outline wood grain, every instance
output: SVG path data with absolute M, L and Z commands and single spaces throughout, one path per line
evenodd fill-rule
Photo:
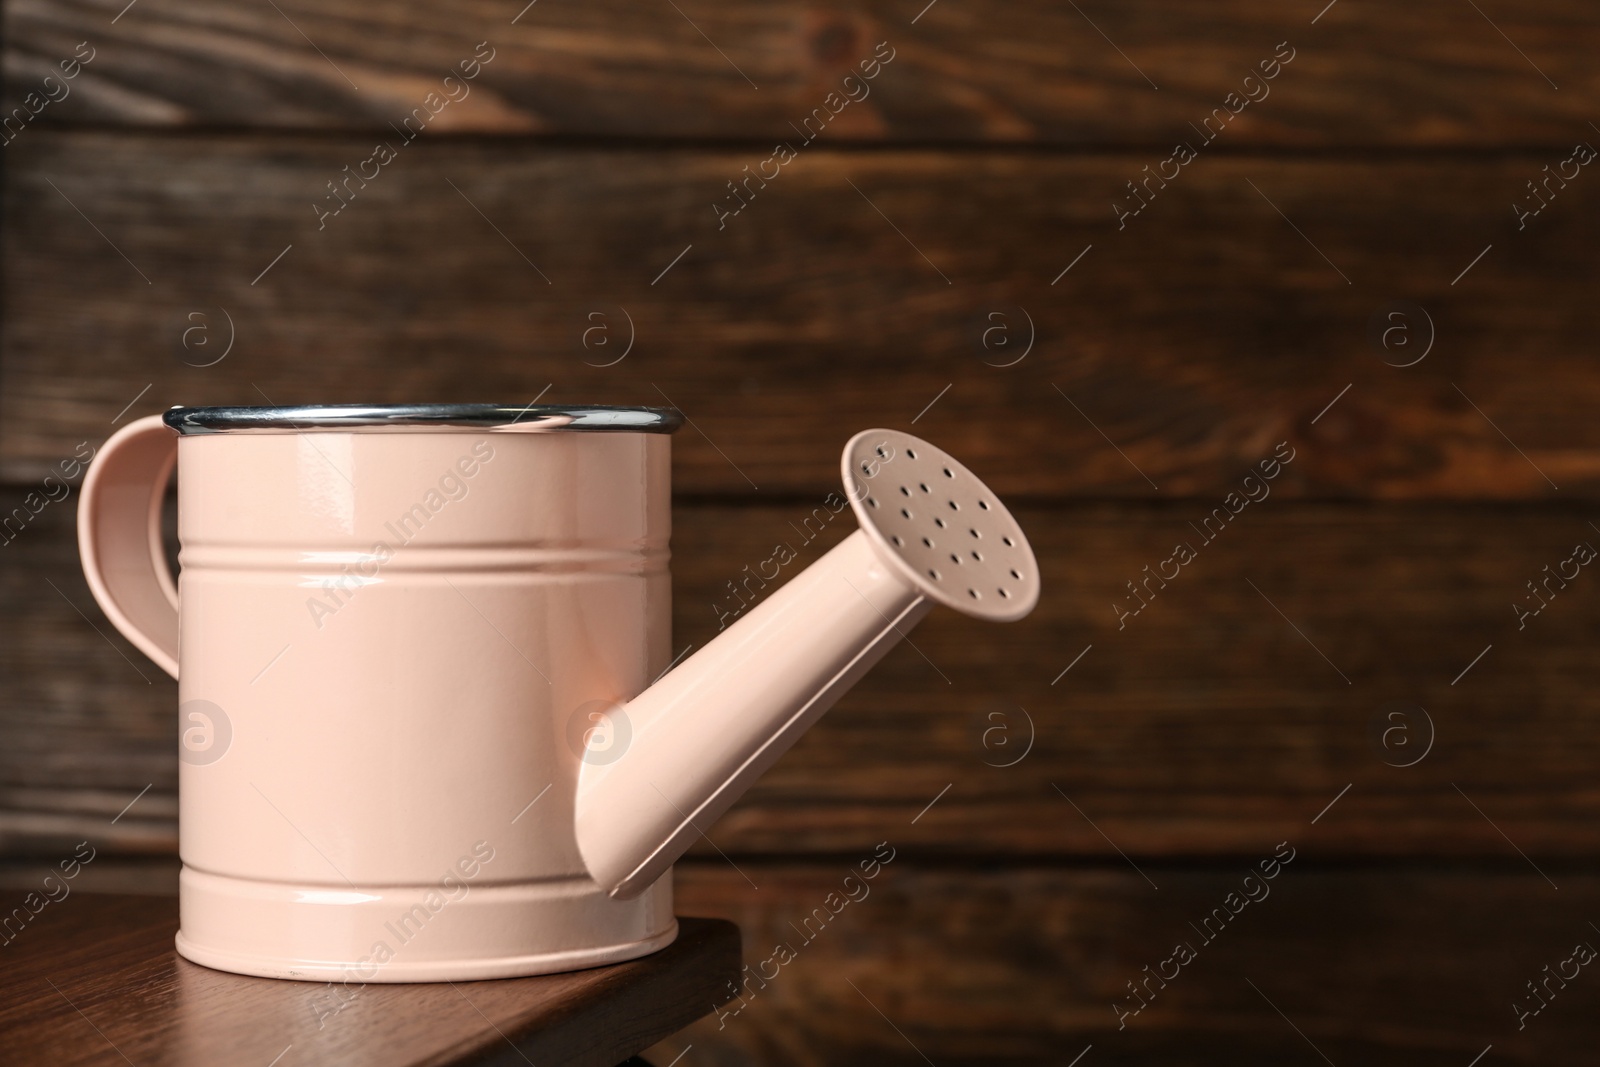
M 1591 869 L 1556 870 L 1557 891 L 1515 861 L 1426 868 L 1403 862 L 1350 868 L 1327 863 L 1325 821 L 1293 827 L 1286 839 L 1295 856 L 1226 926 L 1212 918 L 1209 943 L 1195 929 L 1279 843 L 1268 839 L 1234 860 L 1204 866 L 1140 863 L 1156 890 L 1122 860 L 1087 870 L 1024 864 L 983 870 L 941 862 L 882 826 L 895 858 L 867 882 L 858 865 L 873 849 L 812 863 L 744 857 L 738 864 L 757 889 L 715 855 L 679 864 L 675 875 L 678 911 L 733 920 L 743 929 L 744 961 L 766 984 L 741 976 L 740 997 L 646 1053 L 661 1066 L 693 1047 L 686 1060 L 714 1067 L 757 1062 L 777 1067 L 924 1062 L 884 1019 L 885 1015 L 936 1064 L 1065 1064 L 1091 1043 L 1097 1063 L 1321 1063 L 1252 983 L 1334 1062 L 1460 1067 L 1493 1043 L 1488 1063 L 1585 1064 L 1593 1033 L 1585 970 L 1519 1032 L 1511 1005 L 1546 965 L 1559 965 L 1578 941 L 1600 944 L 1586 922 L 1600 884 Z M 84 893 L 177 891 L 175 861 L 128 863 L 106 858 L 83 869 Z M 1198 956 L 1120 1031 L 1113 1003 L 1135 1006 L 1125 985 L 1165 959 L 1182 939 Z M 32 888 L 43 869 L 0 868 L 0 886 L 8 893 Z M 72 908 L 94 898 L 74 892 L 56 914 L 63 929 L 74 924 Z M 796 958 L 775 968 L 768 961 L 779 944 L 790 945 Z
M 1590 856 L 1600 847 L 1600 802 L 1592 778 L 1600 756 L 1600 708 L 1590 636 L 1600 624 L 1600 605 L 1586 570 L 1520 631 L 1512 603 L 1580 540 L 1600 541 L 1581 513 L 1444 506 L 1313 505 L 1270 497 L 1249 507 L 1209 545 L 1187 527 L 1205 514 L 1191 505 L 1025 507 L 1018 513 L 1042 561 L 1043 600 L 1029 620 L 999 627 L 936 611 L 711 831 L 717 846 L 732 855 L 835 854 L 867 847 L 891 824 L 922 851 L 954 856 L 1201 857 L 1244 853 L 1332 807 L 1317 826 L 1325 851 L 1341 856 L 1517 857 L 1509 839 L 1539 863 Z M 176 784 L 174 686 L 112 632 L 89 598 L 73 552 L 70 503 L 47 510 L 0 554 L 0 674 L 9 679 L 0 724 L 0 825 L 8 851 L 51 851 L 87 835 L 124 854 L 173 851 Z M 729 609 L 726 585 L 788 543 L 799 555 L 785 579 L 853 527 L 842 515 L 809 545 L 796 530 L 812 509 L 799 501 L 781 506 L 679 505 L 674 542 L 676 649 L 703 646 Z M 1130 604 L 1125 584 L 1170 555 L 1178 538 L 1196 543 L 1198 558 L 1119 631 L 1114 601 Z M 1414 701 L 1428 712 L 1396 721 L 1385 717 L 1390 701 Z M 1307 444 L 1287 470 L 1321 461 Z
M 734 581 L 786 541 L 809 563 L 850 528 L 845 515 L 809 545 L 795 528 L 836 484 L 836 448 L 853 429 L 882 424 L 923 433 L 968 461 L 1018 508 L 1043 565 L 1044 600 L 1029 621 L 999 628 L 937 612 L 789 753 L 677 869 L 678 911 L 737 921 L 752 968 L 790 942 L 798 957 L 735 1015 L 711 1016 L 650 1052 L 678 1067 L 1175 1063 L 1582 1064 L 1594 1058 L 1593 976 L 1579 977 L 1521 1031 L 1510 1005 L 1581 939 L 1597 945 L 1600 712 L 1592 647 L 1600 610 L 1586 569 L 1520 628 L 1514 606 L 1581 540 L 1600 542 L 1587 507 L 1600 493 L 1592 272 L 1600 215 L 1587 168 L 1521 227 L 1513 205 L 1595 131 L 1594 7 L 1573 0 L 1187 4 L 1166 0 L 1011 5 L 588 0 L 211 4 L 182 0 L 0 0 L 0 94 L 7 115 L 85 40 L 95 60 L 6 147 L 0 182 L 0 519 L 78 449 L 168 404 L 461 400 L 674 404 L 693 421 L 675 440 L 675 647 L 705 645 Z M 13 901 L 80 839 L 102 849 L 75 892 L 3 952 L 5 1060 L 30 1027 L 55 1045 L 29 1062 L 122 1062 L 44 976 L 137 1063 L 269 1061 L 310 1021 L 293 985 L 231 978 L 181 964 L 149 903 L 94 904 L 93 891 L 174 892 L 176 687 L 111 631 L 76 565 L 70 497 L 0 539 L 0 878 Z M 295 1037 L 290 1060 L 515 1055 L 450 989 L 372 990 L 326 1029 Z M 1299 850 L 1293 865 L 1124 1030 L 1113 1006 L 1281 840 Z M 604 1019 L 566 1003 L 562 1035 L 654 1040 L 715 999 L 651 958 L 634 990 L 687 1012 L 669 1021 L 621 993 Z M 883 40 L 896 51 L 869 88 L 719 227 L 729 192 Z M 1283 40 L 1295 60 L 1123 228 L 1131 191 Z M 1297 459 L 1211 544 L 1192 530 L 1279 440 Z M 413 145 L 391 132 L 483 40 L 496 57 Z M 813 941 L 799 928 L 882 840 L 898 858 Z M 1198 556 L 1119 629 L 1114 605 L 1182 539 Z M 319 229 L 329 183 L 384 139 L 398 156 Z M 1403 348 L 1374 348 L 1371 323 L 1400 299 L 1423 306 L 1437 340 L 1427 347 L 1414 315 Z M 465 993 L 514 1037 L 529 1005 L 477 982 Z M 176 1009 L 211 1020 L 151 1044 L 149 1023 Z M 583 1061 L 572 1045 L 523 1045 L 534 1063 Z M 535 982 L 591 992 L 601 971 Z
M 399 985 L 339 985 L 249 978 L 200 967 L 178 957 L 171 943 L 179 923 L 173 898 L 70 894 L 48 905 L 6 945 L 8 963 L 1 980 L 0 1017 L 12 1061 L 99 1065 L 119 1055 L 132 1063 L 173 1065 L 266 1062 L 292 1048 L 295 1063 L 410 1067 L 537 1062 L 610 1067 L 715 1007 L 738 968 L 739 931 L 715 920 L 685 920 L 675 944 L 638 961 L 564 974 L 482 982 Z
M 0 473 L 28 481 L 129 416 L 180 403 L 533 399 L 678 404 L 694 423 L 677 440 L 677 489 L 689 493 L 823 493 L 836 485 L 835 445 L 859 426 L 912 426 L 962 457 L 1006 495 L 1220 498 L 1273 443 L 1299 432 L 1325 457 L 1278 484 L 1285 497 L 1540 499 L 1600 492 L 1600 385 L 1587 354 L 1600 309 L 1586 294 L 1600 202 L 1579 180 L 1520 233 L 1509 204 L 1544 158 L 1464 162 L 1291 162 L 1202 157 L 1119 233 L 1110 202 L 1150 158 L 814 152 L 796 162 L 719 232 L 710 203 L 752 156 L 718 151 L 545 150 L 484 143 L 413 144 L 319 232 L 311 204 L 340 169 L 371 154 L 368 140 L 42 134 L 6 173 L 5 356 L 0 372 Z M 1402 296 L 1424 306 L 1439 339 L 1422 363 L 1396 369 L 1368 344 L 1368 320 Z
M 416 2 L 375 5 L 360 0 L 219 7 L 196 0 L 144 0 L 119 19 L 122 0 L 9 0 L 5 5 L 5 97 L 13 106 L 83 40 L 93 41 L 98 55 L 69 97 L 44 109 L 36 123 L 381 130 L 413 108 L 482 40 L 497 51 L 470 97 L 439 115 L 439 132 L 771 140 L 784 137 L 885 40 L 896 55 L 859 104 L 846 105 L 827 136 L 840 141 L 960 142 L 1165 146 L 1189 121 L 1198 123 L 1286 40 L 1296 56 L 1229 133 L 1231 144 L 1250 146 L 1560 146 L 1588 135 L 1585 103 L 1600 87 L 1585 45 L 1597 27 L 1594 11 L 1577 0 L 1547 0 L 1493 10 L 1493 22 L 1449 0 L 1397 5 L 1345 0 L 1329 12 L 1315 0 L 1267 6 L 1235 0 L 1199 8 L 1173 0 L 1057 5 L 1036 4 L 770 3 L 755 9 L 723 0 L 684 4 L 547 0 L 537 6 L 476 0 L 442 9 Z
M 1212 920 L 1210 944 L 1193 928 L 1238 890 L 1253 864 L 1273 854 L 1277 840 L 1263 841 L 1233 868 L 1143 867 L 1159 891 L 1130 869 L 1012 869 L 988 872 L 926 869 L 910 844 L 829 923 L 800 926 L 841 884 L 854 854 L 831 866 L 745 866 L 759 892 L 717 859 L 678 868 L 678 908 L 736 919 L 744 933 L 746 973 L 778 975 L 764 986 L 754 979 L 738 999 L 652 1051 L 663 1064 L 692 1042 L 696 1063 L 717 1067 L 756 1062 L 782 1067 L 877 1065 L 1067 1064 L 1092 1044 L 1082 1063 L 1291 1064 L 1349 1063 L 1463 1067 L 1492 1044 L 1486 1063 L 1579 1065 L 1591 1062 L 1595 1027 L 1589 966 L 1520 1031 L 1511 1004 L 1547 966 L 1556 967 L 1579 942 L 1600 945 L 1590 921 L 1600 882 L 1593 873 L 1562 875 L 1559 892 L 1526 871 L 1330 870 L 1323 865 L 1322 827 L 1303 824 L 1287 835 L 1296 858 L 1226 925 Z M 1194 959 L 1120 1030 L 1113 1003 L 1138 1007 L 1125 984 L 1157 969 L 1179 941 L 1193 945 Z M 777 968 L 765 963 L 785 943 L 797 958 Z M 881 836 L 898 842 L 901 830 L 885 825 Z

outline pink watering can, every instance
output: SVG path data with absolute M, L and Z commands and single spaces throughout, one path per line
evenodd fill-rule
M 670 637 L 670 436 L 680 416 L 649 408 L 428 405 L 177 409 L 127 425 L 103 446 L 85 480 L 78 524 L 83 565 L 94 596 L 119 631 L 180 683 L 180 954 L 207 967 L 292 979 L 401 982 L 479 979 L 562 971 L 630 959 L 664 947 L 676 934 L 669 866 L 936 602 L 985 620 L 1012 621 L 1029 613 L 1039 596 L 1037 565 L 1024 535 L 1001 501 L 953 457 L 909 434 L 875 429 L 853 436 L 842 454 L 843 487 L 861 528 L 674 667 Z M 174 582 L 160 544 L 161 505 L 176 462 L 180 576 Z

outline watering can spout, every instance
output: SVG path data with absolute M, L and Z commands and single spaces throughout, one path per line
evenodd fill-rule
M 938 602 L 988 621 L 1015 621 L 1031 611 L 1039 595 L 1037 564 L 1022 531 L 998 498 L 961 464 L 929 443 L 895 430 L 868 430 L 850 439 L 842 459 L 844 487 L 861 527 L 644 692 L 611 712 L 613 740 L 603 759 L 586 758 L 579 774 L 575 835 L 591 876 L 615 897 L 635 897 L 657 879 L 776 760 Z

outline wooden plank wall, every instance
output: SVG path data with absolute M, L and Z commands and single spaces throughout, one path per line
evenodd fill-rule
M 1529 593 L 1582 542 L 1600 541 L 1600 392 L 1592 279 L 1600 186 L 1575 146 L 1600 144 L 1594 8 L 1577 2 L 1084 0 L 1081 4 L 823 3 L 327 0 L 217 6 L 190 0 L 2 0 L 6 129 L 0 351 L 0 486 L 6 511 L 125 420 L 175 404 L 470 399 L 674 403 L 694 421 L 676 440 L 675 630 L 680 647 L 709 640 L 725 583 L 787 541 L 811 561 L 846 528 L 801 546 L 793 528 L 830 490 L 844 437 L 869 424 L 913 429 L 959 454 L 1013 501 L 1041 556 L 1045 596 L 1030 620 L 998 628 L 937 612 L 726 817 L 678 874 L 680 911 L 737 918 L 754 969 L 789 941 L 797 955 L 735 1015 L 708 1019 L 655 1052 L 688 1065 L 910 1063 L 1588 1063 L 1599 1031 L 1593 976 L 1546 988 L 1539 1014 L 1525 984 L 1599 941 L 1600 717 L 1593 649 L 1600 609 L 1588 571 Z M 99 616 L 76 567 L 72 494 L 38 509 L 0 551 L 0 848 L 20 870 L 89 835 L 131 884 L 167 886 L 176 837 L 175 690 Z M 879 883 L 811 942 L 794 929 L 880 841 L 896 854 Z M 1283 841 L 1296 857 L 1212 946 L 1193 928 Z M 1192 529 L 1284 441 L 1295 458 L 1213 543 Z M 1200 953 L 1135 1016 L 1129 988 L 1184 939 Z M 1128 591 L 1180 541 L 1200 543 L 1177 579 Z M 425 110 L 449 72 L 479 57 L 467 97 Z M 394 153 L 372 179 L 328 191 L 382 142 Z M 797 146 L 775 176 L 729 191 L 781 143 Z M 413 143 L 393 127 L 420 106 L 428 126 Z M 812 141 L 795 128 L 819 107 L 830 117 Z

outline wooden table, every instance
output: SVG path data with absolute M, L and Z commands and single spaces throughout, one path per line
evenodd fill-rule
M 33 1064 L 240 1065 L 244 1067 L 302 1067 L 313 1064 L 409 1066 L 466 1064 L 570 1064 L 612 1067 L 725 1002 L 741 968 L 738 927 L 722 920 L 682 919 L 677 942 L 656 954 L 618 965 L 550 976 L 450 984 L 370 985 L 349 991 L 323 984 L 243 977 L 198 966 L 178 957 L 172 945 L 178 922 L 174 898 L 75 894 L 47 907 L 0 950 L 0 1062 Z

